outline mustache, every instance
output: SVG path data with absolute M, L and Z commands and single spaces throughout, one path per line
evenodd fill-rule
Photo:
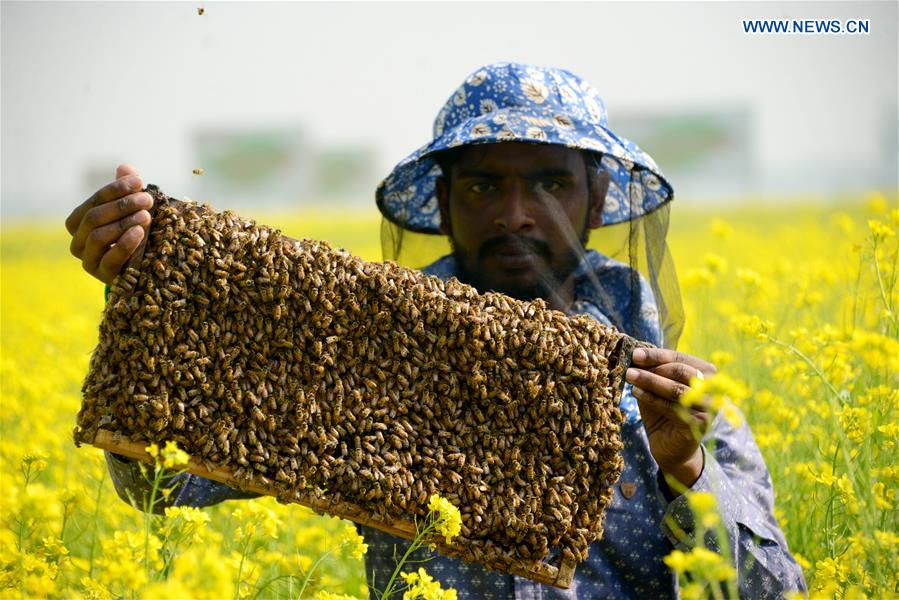
M 549 257 L 551 253 L 548 243 L 523 236 L 507 234 L 491 238 L 482 244 L 478 251 L 478 256 L 479 260 L 483 260 L 499 248 L 506 247 L 512 247 L 517 249 L 526 250 L 538 255 Z

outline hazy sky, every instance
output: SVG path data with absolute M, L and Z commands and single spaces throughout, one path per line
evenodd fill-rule
M 429 139 L 433 117 L 454 88 L 478 66 L 501 59 L 565 67 L 579 73 L 598 88 L 606 100 L 613 130 L 617 111 L 746 105 L 753 111 L 758 165 L 773 180 L 792 169 L 827 171 L 840 165 L 883 164 L 885 149 L 895 152 L 897 89 L 897 3 L 698 3 L 337 3 L 55 3 L 3 1 L 2 10 L 2 199 L 4 216 L 35 212 L 61 218 L 93 190 L 85 189 L 84 169 L 108 165 L 110 180 L 117 162 L 137 164 L 147 179 L 190 197 L 193 188 L 191 135 L 198 126 L 303 124 L 314 141 L 324 144 L 364 143 L 378 151 L 371 190 L 396 162 Z M 870 18 L 872 33 L 866 36 L 792 35 L 744 35 L 740 25 L 742 18 Z

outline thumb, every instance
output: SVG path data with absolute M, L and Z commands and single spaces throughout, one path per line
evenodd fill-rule
M 135 175 L 139 176 L 137 169 L 133 166 L 129 164 L 120 164 L 116 169 L 116 180 L 126 176 L 131 175 Z

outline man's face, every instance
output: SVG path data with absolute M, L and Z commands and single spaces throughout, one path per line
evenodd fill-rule
M 608 182 L 607 177 L 589 177 L 584 157 L 580 151 L 559 146 L 510 142 L 469 146 L 454 157 L 448 178 L 437 181 L 437 194 L 441 209 L 442 229 L 450 238 L 463 279 L 482 291 L 498 291 L 520 299 L 550 298 L 575 271 L 587 239 L 589 228 L 600 227 L 602 206 Z

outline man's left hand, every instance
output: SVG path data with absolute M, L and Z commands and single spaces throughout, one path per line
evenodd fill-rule
M 684 488 L 690 488 L 699 477 L 703 468 L 703 455 L 699 445 L 715 416 L 707 405 L 686 407 L 680 404 L 679 399 L 689 389 L 691 378 L 715 375 L 717 369 L 710 363 L 694 356 L 668 349 L 641 349 L 634 350 L 632 367 L 627 370 L 626 379 L 632 386 L 648 436 L 652 455 L 670 483 L 672 478 Z M 675 496 L 679 491 L 676 484 L 671 488 Z

